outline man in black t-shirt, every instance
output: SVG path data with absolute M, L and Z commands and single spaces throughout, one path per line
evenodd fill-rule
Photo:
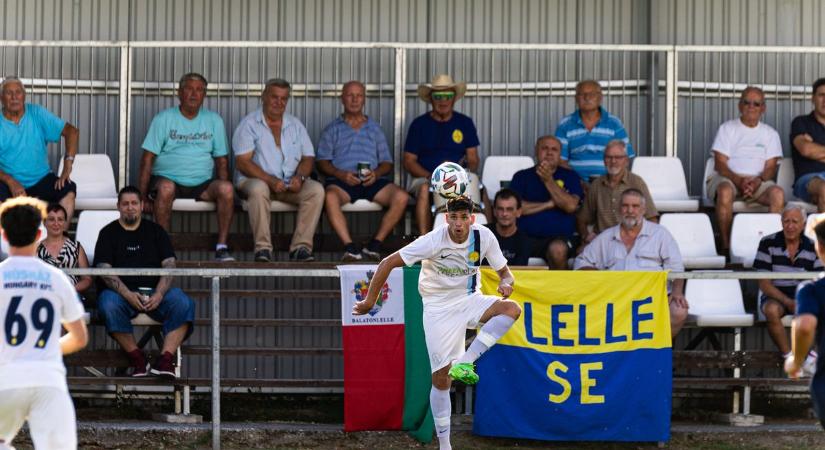
M 796 178 L 793 191 L 796 197 L 807 202 L 816 204 L 819 212 L 825 212 L 825 78 L 820 78 L 814 82 L 813 87 L 812 103 L 814 108 L 810 114 L 798 116 L 792 120 L 790 137 L 794 170 Z
M 504 255 L 510 266 L 526 266 L 533 249 L 534 241 L 527 235 L 517 228 L 516 221 L 521 215 L 522 202 L 519 194 L 510 189 L 501 189 L 495 196 L 493 213 L 495 218 L 495 223 L 487 225 L 495 236 Z
M 122 276 L 101 276 L 98 288 L 98 309 L 105 321 L 107 330 L 128 355 L 133 369 L 132 376 L 141 377 L 152 374 L 169 378 L 175 378 L 174 355 L 180 345 L 192 332 L 194 316 L 194 302 L 180 289 L 172 286 L 172 276 Z M 118 193 L 118 206 L 120 218 L 104 227 L 99 234 L 95 249 L 95 266 L 99 268 L 150 268 L 154 267 L 175 268 L 175 255 L 169 235 L 157 224 L 141 217 L 142 205 L 141 192 L 133 186 L 126 186 Z M 161 354 L 150 370 L 145 356 L 135 342 L 131 320 L 141 312 L 162 324 L 164 339 Z

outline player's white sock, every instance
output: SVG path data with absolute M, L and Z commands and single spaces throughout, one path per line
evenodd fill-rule
M 491 347 L 508 331 L 515 321 L 512 317 L 501 314 L 490 319 L 479 331 L 476 337 L 463 355 L 456 360 L 457 363 L 471 363 L 475 361 L 485 352 Z
M 451 450 L 450 437 L 450 428 L 451 404 L 449 394 L 449 390 L 441 390 L 432 385 L 430 396 L 430 404 L 434 419 L 436 434 L 439 441 L 439 450 Z

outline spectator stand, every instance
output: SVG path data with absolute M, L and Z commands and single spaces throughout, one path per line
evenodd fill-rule
M 675 157 L 639 157 L 634 158 L 631 171 L 642 178 L 645 182 L 658 211 L 663 212 L 695 212 L 699 210 L 699 199 L 689 197 L 684 170 L 680 159 Z

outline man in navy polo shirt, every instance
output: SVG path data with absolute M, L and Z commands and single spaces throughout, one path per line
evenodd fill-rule
M 448 74 L 435 75 L 430 84 L 423 84 L 418 87 L 419 99 L 432 105 L 432 110 L 414 119 L 409 128 L 404 149 L 404 167 L 412 178 L 409 189 L 410 193 L 416 196 L 416 218 L 419 234 L 424 235 L 430 230 L 432 217 L 430 211 L 429 180 L 434 169 L 443 162 L 455 162 L 465 167 L 472 177 L 477 170 L 479 163 L 478 149 L 479 141 L 475 125 L 470 117 L 454 111 L 454 104 L 466 93 L 466 83 L 462 82 L 456 83 Z
M 560 166 L 561 158 L 561 143 L 558 138 L 549 135 L 540 137 L 535 144 L 536 166 L 516 172 L 509 187 L 523 198 L 523 212 L 517 223 L 517 227 L 537 241 L 534 254 L 547 260 L 551 269 L 565 271 L 571 250 L 577 247 L 577 238 L 574 234 L 576 227 L 575 213 L 583 196 L 583 191 L 580 179 L 576 173 L 569 169 Z
M 359 81 L 350 81 L 343 85 L 341 100 L 345 111 L 323 130 L 317 150 L 317 166 L 320 172 L 326 176 L 325 208 L 330 224 L 345 246 L 343 261 L 361 261 L 364 257 L 376 261 L 380 260 L 383 241 L 403 216 L 408 202 L 408 194 L 390 180 L 393 168 L 393 161 L 386 138 L 378 123 L 364 114 L 365 86 Z M 378 203 L 387 208 L 376 233 L 366 247 L 360 248 L 359 244 L 353 242 L 341 206 L 360 199 L 364 199 Z M 368 169 L 359 169 L 359 163 L 368 163 Z
M 794 184 L 794 195 L 798 198 L 817 205 L 819 212 L 825 212 L 825 78 L 820 78 L 814 82 L 812 99 L 813 111 L 807 115 L 798 116 L 792 121 L 790 137 L 792 150 L 792 156 L 796 180 Z
M 620 119 L 610 114 L 601 106 L 602 96 L 601 86 L 595 80 L 585 80 L 578 83 L 576 87 L 576 99 L 577 110 L 562 119 L 557 127 L 555 135 L 561 142 L 561 158 L 588 184 L 591 179 L 607 174 L 603 160 L 605 147 L 610 141 L 618 139 L 623 141 L 626 145 L 628 157 L 633 158 L 635 154 L 627 133 Z

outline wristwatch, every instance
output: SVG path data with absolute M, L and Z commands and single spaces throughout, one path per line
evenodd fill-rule
M 73 161 L 75 160 L 75 156 L 65 156 L 64 159 L 66 161 Z

